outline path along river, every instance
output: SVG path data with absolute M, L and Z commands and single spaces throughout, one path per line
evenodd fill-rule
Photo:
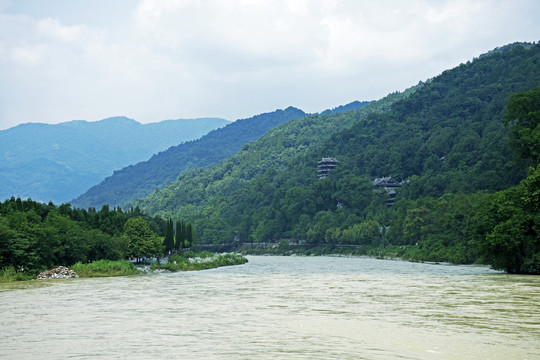
M 36 281 L 0 286 L 0 359 L 355 359 L 540 359 L 540 277 L 506 275 L 483 267 L 424 264 L 363 258 L 328 257 L 249 257 L 249 264 L 197 272 L 158 274 L 132 277 Z

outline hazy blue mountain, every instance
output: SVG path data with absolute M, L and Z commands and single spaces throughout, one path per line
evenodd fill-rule
M 154 191 L 156 187 L 161 187 L 172 181 L 176 180 L 181 173 L 189 169 L 213 165 L 233 154 L 237 153 L 243 145 L 251 141 L 255 141 L 272 128 L 293 119 L 302 117 L 306 115 L 303 111 L 292 107 L 282 110 L 277 110 L 273 112 L 257 115 L 247 119 L 240 119 L 222 128 L 212 131 L 200 139 L 179 144 L 155 155 L 150 159 L 114 172 L 114 174 L 93 187 L 77 198 L 71 201 L 72 205 L 84 208 L 93 207 L 100 208 L 104 203 L 112 206 L 121 205 L 145 196 Z
M 77 120 L 54 125 L 38 123 L 26 123 L 0 132 L 0 199 L 16 196 L 42 201 L 51 201 L 58 203 L 68 201 L 112 173 L 116 169 L 146 159 L 155 153 L 182 142 L 198 138 L 212 130 L 226 125 L 228 120 L 213 118 L 168 120 L 144 125 L 125 117 L 113 117 L 95 122 Z

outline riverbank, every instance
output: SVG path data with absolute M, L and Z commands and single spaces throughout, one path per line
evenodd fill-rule
M 214 254 L 206 251 L 200 252 L 192 252 L 190 251 L 183 254 L 176 254 L 169 257 L 167 264 L 160 264 L 154 263 L 150 265 L 150 271 L 129 261 L 125 260 L 112 261 L 108 260 L 101 260 L 86 264 L 78 263 L 69 267 L 81 278 L 110 277 L 121 276 L 129 276 L 145 274 L 155 271 L 167 271 L 171 272 L 184 271 L 194 271 L 210 269 L 225 266 L 229 266 L 245 264 L 249 261 L 243 255 L 230 253 L 224 254 Z M 13 267 L 0 269 L 0 283 L 34 280 L 36 279 L 36 273 L 27 271 L 26 272 L 16 271 Z
M 78 263 L 70 267 L 82 278 L 105 277 L 122 276 L 137 275 L 141 273 L 138 268 L 132 263 L 126 260 L 113 261 L 107 260 L 101 260 L 86 264 Z
M 43 272 L 26 270 L 27 271 L 17 271 L 12 267 L 5 268 L 0 271 L 0 283 L 5 283 L 35 280 L 47 280 L 54 279 L 79 278 L 108 277 L 135 275 L 142 274 L 137 266 L 126 260 L 111 261 L 109 260 L 100 260 L 94 262 L 85 264 L 79 263 L 72 265 L 69 269 L 62 266 L 47 270 Z M 61 274 L 57 274 L 59 268 L 74 273 L 67 276 Z
M 278 243 L 257 243 L 243 244 L 236 248 L 236 252 L 245 255 L 269 255 L 292 256 L 313 256 L 336 255 L 366 256 L 390 259 L 399 259 L 417 261 L 421 261 L 421 259 L 415 259 L 411 254 L 415 247 L 411 246 L 393 246 L 377 247 L 365 245 L 322 245 L 292 244 L 282 241 Z
M 206 251 L 196 253 L 190 252 L 180 255 L 175 255 L 169 256 L 167 264 L 152 264 L 150 268 L 153 270 L 164 270 L 172 272 L 183 271 L 194 271 L 203 270 L 225 266 L 229 266 L 245 264 L 249 261 L 242 255 L 233 253 L 219 254 L 213 253 Z
M 452 248 L 430 249 L 415 245 L 388 245 L 384 246 L 358 245 L 332 245 L 328 244 L 322 245 L 292 244 L 285 241 L 281 241 L 278 243 L 257 243 L 243 244 L 236 248 L 235 251 L 244 255 L 270 255 L 293 256 L 313 256 L 334 255 L 357 256 L 366 256 L 380 259 L 401 260 L 417 262 L 450 263 L 460 265 L 469 265 L 472 263 L 459 256 L 459 252 Z

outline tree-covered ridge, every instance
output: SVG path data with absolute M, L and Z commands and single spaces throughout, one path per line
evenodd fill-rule
M 314 114 L 292 120 L 271 130 L 257 141 L 248 143 L 243 146 L 239 153 L 212 167 L 189 170 L 180 176 L 177 181 L 168 185 L 163 189 L 157 190 L 145 198 L 129 204 L 140 206 L 146 212 L 167 217 L 179 217 L 198 212 L 209 199 L 227 196 L 246 185 L 250 180 L 267 172 L 284 171 L 292 160 L 303 154 L 307 154 L 318 148 L 333 134 L 349 127 L 371 114 L 388 110 L 393 103 L 410 95 L 421 85 L 417 85 L 401 93 L 397 92 L 389 95 L 383 99 L 364 105 L 359 110 L 324 115 Z
M 43 201 L 63 202 L 68 201 L 111 174 L 116 169 L 146 159 L 155 153 L 182 142 L 198 138 L 212 130 L 226 125 L 229 122 L 223 119 L 211 118 L 170 120 L 148 124 L 141 124 L 125 117 L 116 117 L 94 122 L 74 121 L 52 125 L 36 123 L 23 124 L 0 132 L 0 200 L 15 196 L 25 198 L 29 197 Z
M 371 102 L 369 101 L 354 101 L 348 104 L 339 106 L 332 109 L 328 109 L 320 113 L 320 115 L 335 114 L 348 111 L 356 110 L 361 108 L 365 106 Z
M 201 138 L 174 146 L 153 156 L 148 160 L 118 170 L 111 176 L 91 188 L 85 193 L 70 202 L 78 207 L 101 207 L 104 203 L 113 206 L 123 205 L 126 203 L 145 196 L 168 183 L 176 180 L 181 173 L 189 169 L 213 165 L 231 155 L 235 154 L 246 143 L 257 139 L 273 127 L 288 121 L 305 115 L 304 111 L 290 107 L 286 109 L 258 115 L 248 119 L 240 119 L 222 128 L 210 132 Z
M 269 241 L 282 238 L 315 244 L 368 246 L 385 245 L 402 246 L 410 259 L 468 263 L 482 260 L 509 271 L 530 272 L 523 267 L 496 265 L 494 252 L 484 251 L 490 246 L 482 245 L 482 212 L 492 193 L 515 186 L 526 176 L 527 166 L 517 161 L 507 146 L 509 134 L 520 133 L 515 127 L 505 128 L 505 105 L 512 94 L 540 86 L 540 44 L 527 46 L 512 45 L 447 71 L 429 81 L 407 97 L 393 104 L 388 111 L 359 116 L 363 110 L 326 117 L 321 125 L 312 115 L 286 125 L 302 130 L 282 133 L 287 126 L 278 127 L 258 141 L 245 146 L 238 155 L 215 167 L 186 173 L 175 183 L 137 203 L 151 213 L 188 219 L 195 224 L 201 242 L 210 243 L 232 242 L 235 237 L 243 241 Z M 391 208 L 385 205 L 388 192 L 374 192 L 373 178 L 390 175 L 399 181 L 407 180 L 397 191 L 397 202 Z M 327 179 L 317 180 L 317 162 L 322 157 L 336 157 L 340 162 Z M 538 239 L 536 212 L 526 219 L 527 239 Z M 526 182 L 533 200 L 537 195 L 535 171 Z M 525 185 L 520 185 L 508 199 L 522 199 Z M 507 235 L 490 235 L 495 244 Z M 331 123 L 344 123 L 343 128 L 333 131 Z M 526 228 L 513 217 L 514 228 Z M 535 242 L 527 246 L 535 254 Z M 327 132 L 323 134 L 313 129 L 318 127 Z M 296 147 L 287 146 L 291 140 Z

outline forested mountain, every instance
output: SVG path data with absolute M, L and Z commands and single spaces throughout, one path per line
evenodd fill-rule
M 72 201 L 75 206 L 87 208 L 92 207 L 100 208 L 104 203 L 113 206 L 122 205 L 148 195 L 157 188 L 161 188 L 169 182 L 175 181 L 181 173 L 189 169 L 211 166 L 238 152 L 243 145 L 256 140 L 271 129 L 290 120 L 308 115 L 302 111 L 293 107 L 277 111 L 257 115 L 247 119 L 240 119 L 223 128 L 218 129 L 209 133 L 200 139 L 173 146 L 165 151 L 158 153 L 148 160 L 124 168 L 115 172 L 109 177 Z M 339 106 L 333 109 L 326 110 L 320 114 L 338 114 L 343 112 L 362 108 L 367 105 L 370 101 L 355 101 L 348 104 Z
M 167 217 L 186 218 L 195 224 L 201 242 L 211 243 L 232 242 L 235 236 L 244 241 L 267 241 L 272 239 L 289 238 L 315 243 L 373 245 L 386 243 L 412 245 L 407 256 L 424 260 L 464 262 L 481 261 L 482 257 L 491 256 L 476 245 L 505 233 L 487 235 L 480 212 L 489 213 L 484 204 L 494 201 L 489 194 L 516 186 L 527 174 L 527 160 L 515 156 L 508 148 L 508 129 L 504 124 L 505 105 L 512 94 L 540 86 L 540 44 L 513 44 L 498 49 L 443 73 L 418 87 L 408 96 L 393 95 L 396 101 L 385 111 L 369 111 L 382 103 L 375 102 L 362 109 L 336 115 L 308 116 L 277 127 L 259 140 L 244 146 L 238 154 L 213 168 L 188 171 L 174 183 L 136 203 L 145 211 Z M 529 230 L 520 239 L 534 239 L 526 247 L 527 253 L 513 263 L 498 266 L 512 272 L 534 272 L 540 261 L 537 226 L 532 215 L 514 228 Z M 397 200 L 394 206 L 386 206 L 391 192 L 373 186 L 373 178 L 390 175 L 404 185 L 396 188 Z M 317 162 L 323 157 L 336 157 L 340 163 L 327 179 L 317 180 Z M 534 199 L 536 179 L 533 171 L 526 182 L 516 189 Z M 533 116 L 532 130 L 539 120 Z
M 212 130 L 226 125 L 228 120 L 213 118 L 170 120 L 144 125 L 125 117 L 114 117 L 95 122 L 73 121 L 54 125 L 35 123 L 23 124 L 0 132 L 0 200 L 13 196 L 25 198 L 29 197 L 35 200 L 61 202 L 70 200 L 111 174 L 113 170 L 146 159 L 156 152 L 188 140 L 196 139 Z
M 410 95 L 421 85 L 417 85 L 402 93 L 396 92 L 378 101 L 372 102 L 356 111 L 342 113 L 321 115 L 317 114 L 309 115 L 290 121 L 271 130 L 257 141 L 245 144 L 239 153 L 229 158 L 224 162 L 210 168 L 203 168 L 190 170 L 180 176 L 178 181 L 170 184 L 163 189 L 158 189 L 145 199 L 127 205 L 139 204 L 144 207 L 147 212 L 164 216 L 181 216 L 198 212 L 209 200 L 231 195 L 235 190 L 240 189 L 254 179 L 268 172 L 272 174 L 285 171 L 290 161 L 303 154 L 307 154 L 317 149 L 334 134 L 348 128 L 361 119 L 365 119 L 369 114 L 387 111 L 393 103 Z M 219 227 L 218 222 L 215 226 Z
M 100 208 L 104 203 L 111 206 L 122 205 L 128 202 L 146 196 L 158 187 L 162 187 L 169 182 L 176 180 L 181 173 L 188 169 L 210 166 L 236 153 L 244 144 L 257 139 L 273 127 L 288 121 L 305 115 L 304 111 L 290 107 L 284 110 L 279 110 L 254 116 L 251 118 L 238 120 L 222 128 L 210 132 L 201 138 L 174 146 L 153 156 L 148 160 L 114 171 L 113 175 L 105 179 L 71 202 L 74 206 L 86 208 L 91 207 Z

